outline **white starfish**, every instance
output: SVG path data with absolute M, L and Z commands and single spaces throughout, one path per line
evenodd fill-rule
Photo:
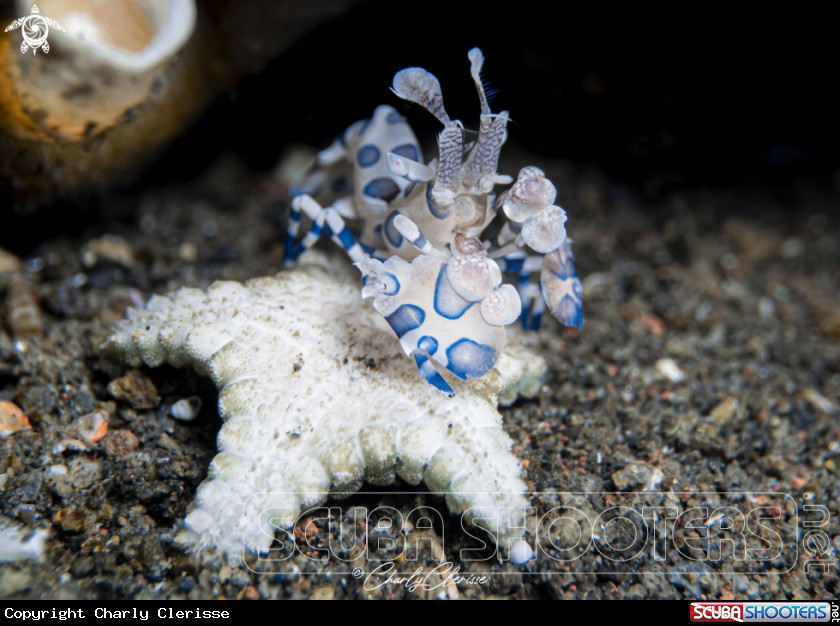
M 511 452 L 512 441 L 503 430 L 496 400 L 511 402 L 518 393 L 534 395 L 546 366 L 539 354 L 511 344 L 488 376 L 466 382 L 452 379 L 458 396 L 449 399 L 417 377 L 413 364 L 402 356 L 399 343 L 384 321 L 359 296 L 352 268 L 310 253 L 302 268 L 244 283 L 216 282 L 206 291 L 185 288 L 163 297 L 153 297 L 143 309 L 128 310 L 128 319 L 118 323 L 111 341 L 132 365 L 190 365 L 210 374 L 220 391 L 219 410 L 225 422 L 217 438 L 220 451 L 211 464 L 210 476 L 200 487 L 179 539 L 193 548 L 215 547 L 225 553 L 264 552 L 272 545 L 273 525 L 291 526 L 301 511 L 323 502 L 328 492 L 353 493 L 366 481 L 376 485 L 392 484 L 396 474 L 414 485 L 424 480 L 431 491 L 444 492 L 452 513 L 509 507 L 511 525 L 499 528 L 498 543 L 509 543 L 522 537 L 526 488 L 520 477 L 521 465 Z

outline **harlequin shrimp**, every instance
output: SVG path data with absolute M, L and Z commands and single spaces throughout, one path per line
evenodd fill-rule
M 467 130 L 460 121 L 451 119 L 445 110 L 439 80 L 422 68 L 407 68 L 394 75 L 392 90 L 398 97 L 423 107 L 445 126 L 438 138 L 439 157 L 424 165 L 416 136 L 404 118 L 389 105 L 378 106 L 371 119 L 352 124 L 331 146 L 319 153 L 316 163 L 291 187 L 293 196 L 283 265 L 290 266 L 325 233 L 343 248 L 363 274 L 362 298 L 373 298 L 373 306 L 389 322 L 407 356 L 413 356 L 424 379 L 450 396 L 454 392 L 432 363 L 437 363 L 462 379 L 481 377 L 492 369 L 505 343 L 505 327 L 521 316 L 523 328 L 537 330 L 545 307 L 566 326 L 583 327 L 582 292 L 565 226 L 566 212 L 554 204 L 557 190 L 538 167 L 523 167 L 516 180 L 496 172 L 501 147 L 507 135 L 508 112 L 491 113 L 480 76 L 484 60 L 482 52 L 474 47 L 468 55 L 481 106 L 479 132 Z M 502 210 L 506 219 L 496 235 L 482 242 L 481 235 Z M 314 222 L 306 235 L 296 244 L 302 211 Z M 530 275 L 541 269 L 541 298 L 530 285 Z M 503 273 L 518 275 L 518 289 L 502 282 Z M 358 239 L 351 232 L 344 220 L 361 221 Z M 352 179 L 352 194 L 341 196 L 341 180 Z M 494 186 L 512 184 L 509 189 L 496 196 Z M 326 208 L 314 198 L 333 202 Z

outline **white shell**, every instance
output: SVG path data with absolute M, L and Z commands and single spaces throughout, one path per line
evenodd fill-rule
M 120 46 L 114 42 L 119 39 L 118 32 L 141 27 L 130 24 L 114 24 L 110 13 L 119 14 L 117 8 L 92 8 L 88 11 L 80 11 L 55 0 L 40 0 L 42 12 L 60 23 L 66 31 L 62 36 L 51 39 L 57 49 L 71 50 L 75 54 L 84 54 L 93 56 L 114 69 L 136 73 L 146 71 L 158 65 L 179 50 L 192 34 L 196 20 L 195 0 L 135 0 L 139 10 L 137 14 L 145 16 L 148 23 L 141 26 L 145 29 L 150 29 L 153 35 L 148 44 L 138 50 Z M 22 7 L 32 3 L 27 0 L 19 0 L 18 5 Z M 106 33 L 110 28 L 115 33 Z
M 174 418 L 183 421 L 193 421 L 198 415 L 202 406 L 202 402 L 200 398 L 196 396 L 182 399 L 173 404 L 170 410 L 170 415 Z

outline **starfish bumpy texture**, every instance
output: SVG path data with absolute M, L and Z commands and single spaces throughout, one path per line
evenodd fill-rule
M 244 283 L 216 282 L 205 291 L 185 288 L 169 295 L 153 297 L 143 309 L 130 309 L 126 320 L 119 322 L 111 341 L 131 364 L 192 366 L 211 375 L 220 392 L 219 411 L 225 422 L 218 436 L 219 451 L 188 515 L 179 541 L 195 549 L 213 547 L 225 553 L 264 552 L 271 546 L 274 526 L 291 526 L 301 512 L 324 501 L 330 491 L 350 495 L 366 481 L 377 486 L 392 484 L 396 474 L 413 485 L 424 480 L 430 491 L 445 492 L 450 511 L 471 520 L 478 514 L 504 507 L 510 510 L 510 526 L 498 528 L 497 542 L 519 539 L 524 531 L 525 485 L 520 478 L 521 465 L 511 452 L 512 442 L 503 429 L 496 404 L 536 393 L 546 366 L 541 356 L 524 347 L 509 344 L 493 371 L 481 379 L 451 382 L 458 394 L 450 399 L 417 377 L 413 362 L 403 356 L 397 338 L 378 314 L 360 298 L 352 267 L 308 252 L 301 267 L 274 277 L 257 278 Z

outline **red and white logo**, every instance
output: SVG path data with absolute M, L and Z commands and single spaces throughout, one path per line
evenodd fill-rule
M 742 603 L 700 603 L 696 602 L 691 604 L 691 622 L 744 622 L 744 613 Z

